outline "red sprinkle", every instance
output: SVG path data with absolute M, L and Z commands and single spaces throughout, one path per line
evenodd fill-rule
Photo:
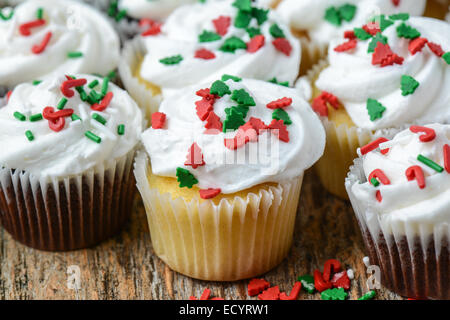
M 280 300 L 295 300 L 297 299 L 301 289 L 301 282 L 295 282 L 295 283 L 289 296 L 285 295 L 287 294 L 283 292 L 280 294 Z
M 201 148 L 194 142 L 191 146 L 188 151 L 187 160 L 184 164 L 186 166 L 192 166 L 193 169 L 195 169 L 206 164 L 204 161 L 204 159 Z
M 421 189 L 425 188 L 426 185 L 423 171 L 421 167 L 416 165 L 417 166 L 412 166 L 407 169 L 405 173 L 408 180 L 409 181 L 416 179 L 419 187 Z
M 69 98 L 73 97 L 74 96 L 74 92 L 71 88 L 85 85 L 87 82 L 87 80 L 85 79 L 71 79 L 71 78 L 63 82 L 60 88 L 63 95 Z
M 292 98 L 285 97 L 271 102 L 267 104 L 267 108 L 272 109 L 285 108 L 291 105 L 293 100 L 292 99 Z
M 161 28 L 162 24 L 154 22 L 152 24 L 151 22 L 149 29 L 148 29 L 140 34 L 144 37 L 148 36 L 152 36 L 157 35 L 161 33 Z
M 390 185 L 390 181 L 385 174 L 381 169 L 376 169 L 370 173 L 369 178 L 369 183 L 372 178 L 378 179 L 383 185 Z
M 422 38 L 418 37 L 410 41 L 408 47 L 409 52 L 413 55 L 414 55 L 418 52 L 422 51 L 423 48 L 428 41 L 426 38 Z
M 352 39 L 356 39 L 356 36 L 353 30 L 348 30 L 350 31 L 345 31 L 344 34 L 344 38 L 352 40 Z
M 360 148 L 361 155 L 364 155 L 378 148 L 380 144 L 385 142 L 389 141 L 389 140 L 383 137 L 381 137 Z M 380 151 L 382 152 L 380 153 L 385 154 L 389 152 L 389 149 L 385 149 Z
M 34 45 L 32 47 L 32 53 L 37 54 L 39 54 L 43 52 L 49 43 L 52 36 L 52 32 L 48 31 L 44 37 L 44 38 L 40 44 Z
M 263 279 L 252 279 L 248 285 L 248 295 L 251 296 L 255 296 L 262 292 L 264 290 L 270 287 L 270 283 L 266 281 Z
M 205 289 L 200 298 L 200 300 L 208 300 L 210 298 L 211 290 L 209 289 Z
M 443 148 L 444 156 L 444 165 L 445 169 L 449 174 L 450 172 L 450 147 L 447 143 Z
M 377 190 L 376 193 L 376 199 L 379 201 L 377 202 L 382 202 L 382 198 L 380 190 Z
M 13 91 L 11 90 L 9 90 L 6 95 L 7 102 L 8 102 Z
M 198 50 L 195 53 L 195 58 L 201 59 L 208 60 L 216 58 L 215 54 L 211 51 L 203 48 Z
M 74 113 L 73 109 L 66 109 L 60 110 L 55 112 L 53 107 L 45 107 L 42 114 L 44 119 L 48 120 L 49 128 L 54 131 L 57 132 L 61 131 L 64 128 L 65 124 L 65 117 L 69 117 Z
M 377 47 L 376 47 L 372 56 L 372 64 L 375 65 L 380 64 L 382 68 L 383 67 L 384 67 L 395 64 L 403 64 L 404 59 L 393 52 L 388 44 L 383 44 L 382 42 L 378 42 Z
M 411 126 L 410 129 L 411 132 L 416 133 L 425 133 L 421 135 L 420 134 L 419 140 L 422 142 L 428 142 L 433 141 L 436 137 L 435 129 L 429 128 L 421 126 Z
M 229 149 L 231 150 L 235 150 L 242 147 L 249 142 L 254 142 L 258 140 L 258 135 L 256 131 L 253 127 L 250 122 L 247 122 L 247 123 L 240 127 L 239 128 L 234 138 L 230 139 L 224 139 L 225 146 Z
M 400 4 L 400 0 L 391 0 L 394 5 L 394 6 L 398 6 Z
M 290 43 L 287 39 L 283 38 L 276 38 L 276 39 L 272 41 L 272 43 L 277 50 L 283 53 L 287 56 L 290 56 L 292 49 L 292 47 Z
M 25 23 L 19 26 L 19 33 L 24 36 L 30 36 L 31 34 L 31 30 L 29 29 L 35 28 L 40 26 L 45 25 L 46 21 L 43 19 L 38 19 L 33 21 Z
M 219 188 L 217 189 L 211 188 L 207 189 L 200 189 L 199 192 L 201 198 L 204 199 L 210 199 L 214 198 L 220 194 L 221 193 L 221 189 Z
M 357 44 L 357 40 L 355 39 L 351 39 L 346 42 L 335 47 L 334 50 L 334 51 L 339 52 L 343 52 L 351 50 L 355 48 L 356 48 Z
M 330 279 L 332 270 L 334 272 L 339 272 L 341 269 L 341 265 L 339 261 L 335 259 L 330 259 L 325 262 L 324 267 L 323 275 L 323 279 L 328 282 Z
M 252 38 L 251 39 L 247 45 L 247 52 L 253 53 L 257 52 L 260 48 L 264 46 L 265 42 L 265 38 L 264 35 L 257 35 Z
M 378 23 L 374 22 L 370 23 L 369 23 L 363 26 L 362 29 L 371 35 L 374 36 L 378 33 L 382 31 L 381 30 Z
M 258 295 L 258 298 L 261 300 L 279 300 L 280 296 L 279 286 L 275 286 L 270 288 L 269 288 Z
M 213 109 L 214 100 L 209 100 L 205 98 L 203 98 L 203 99 L 196 102 L 195 102 L 197 114 L 201 121 L 202 121 L 206 120 L 210 112 L 214 110 Z
M 147 26 L 151 26 L 157 23 L 157 22 L 149 18 L 141 18 L 139 21 L 139 26 L 142 27 Z
M 332 279 L 331 282 L 334 288 L 344 288 L 345 290 L 349 290 L 350 288 L 350 280 L 348 276 L 347 271 L 344 270 L 344 271 L 335 274 Z
M 213 100 L 218 99 L 221 97 L 212 94 L 210 93 L 210 89 L 208 88 L 204 89 L 201 89 L 196 92 L 196 95 L 204 98 L 208 100 Z
M 152 128 L 155 129 L 161 129 L 164 127 L 166 120 L 166 114 L 165 114 L 161 112 L 156 112 L 152 114 L 151 119 Z
M 230 26 L 231 22 L 231 18 L 228 16 L 221 16 L 216 19 L 212 20 L 213 23 L 217 33 L 222 36 L 224 36 L 227 34 L 229 26 Z
M 339 107 L 339 101 L 337 97 L 330 93 L 325 91 L 323 91 L 320 95 L 313 100 L 313 102 L 312 106 L 313 110 L 321 116 L 328 116 L 328 108 L 327 103 L 329 103 L 333 108 L 337 110 Z
M 98 103 L 93 104 L 91 107 L 92 110 L 101 112 L 102 111 L 106 109 L 109 105 L 111 101 L 113 98 L 113 92 L 108 92 L 98 105 Z
M 257 134 L 259 135 L 261 134 L 263 130 L 267 130 L 268 128 L 268 127 L 261 119 L 252 117 L 249 120 L 249 122 L 254 129 L 255 129 Z
M 206 120 L 205 128 L 207 129 L 206 134 L 217 134 L 223 130 L 223 125 L 219 116 L 216 115 L 214 111 L 210 111 Z
M 445 52 L 440 45 L 435 43 L 429 42 L 427 42 L 427 44 L 430 49 L 433 53 L 439 57 L 442 57 L 445 53 Z
M 316 289 L 320 292 L 331 288 L 332 286 L 331 282 L 327 281 L 324 280 L 319 270 L 315 270 L 314 273 L 314 284 Z
M 269 124 L 268 128 L 272 130 L 278 137 L 280 141 L 286 142 L 286 143 L 290 141 L 289 137 L 289 133 L 287 129 L 286 125 L 284 125 L 284 121 L 282 120 L 275 120 L 275 119 Z

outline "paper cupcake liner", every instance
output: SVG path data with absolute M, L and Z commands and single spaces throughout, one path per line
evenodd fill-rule
M 430 17 L 442 20 L 445 20 L 447 14 L 449 13 L 450 9 L 450 4 L 448 0 L 427 0 L 427 4 L 425 9 L 424 16 Z
M 300 76 L 305 75 L 318 63 L 327 56 L 328 49 L 328 45 L 322 43 L 316 42 L 304 36 L 297 37 L 300 41 L 302 50 L 302 54 L 300 68 Z
M 296 214 L 303 176 L 272 187 L 260 190 L 258 194 L 250 193 L 244 198 L 236 196 L 232 201 L 223 198 L 218 205 L 211 200 L 200 201 L 198 198 L 188 202 L 181 198 L 173 199 L 169 193 L 162 194 L 148 183 L 148 177 L 151 173 L 148 156 L 143 152 L 137 155 L 134 171 L 138 188 L 144 201 L 148 219 L 152 243 L 156 254 L 173 270 L 197 279 L 216 281 L 233 281 L 252 277 L 265 273 L 280 263 L 288 253 L 292 243 Z
M 135 151 L 133 150 L 126 155 L 116 160 L 111 160 L 104 164 L 96 167 L 83 174 L 57 179 L 45 179 L 24 171 L 15 170 L 10 168 L 0 168 L 0 221 L 4 228 L 18 241 L 32 248 L 49 251 L 66 251 L 89 247 L 98 243 L 113 235 L 121 229 L 129 216 L 134 194 L 134 178 L 131 171 Z
M 119 72 L 123 85 L 128 92 L 134 99 L 143 111 L 147 119 L 150 119 L 151 113 L 157 112 L 162 99 L 162 95 L 155 95 L 142 83 L 134 75 L 138 70 L 139 64 L 146 52 L 146 50 L 140 38 L 138 36 L 132 40 L 127 42 L 123 48 L 121 60 L 119 63 Z
M 380 219 L 381 213 L 367 203 L 356 198 L 352 191 L 352 186 L 357 183 L 362 183 L 367 181 L 364 175 L 362 159 L 358 158 L 354 162 L 346 180 L 346 188 L 362 232 L 366 247 L 369 254 L 371 264 L 380 266 L 381 272 L 381 283 L 391 290 L 405 297 L 437 299 L 450 299 L 450 225 L 446 223 L 422 223 L 403 221 L 388 225 Z

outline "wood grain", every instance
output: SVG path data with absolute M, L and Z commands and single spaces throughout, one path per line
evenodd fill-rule
M 134 202 L 132 218 L 121 233 L 114 238 L 94 248 L 65 253 L 52 253 L 37 251 L 26 247 L 14 241 L 4 230 L 0 229 L 0 299 L 101 299 L 105 300 L 122 299 L 187 299 L 192 295 L 199 297 L 206 287 L 211 288 L 213 296 L 229 299 L 248 299 L 246 292 L 247 281 L 224 283 L 199 281 L 184 276 L 172 271 L 153 254 L 146 218 L 141 200 L 138 195 Z M 362 259 L 365 255 L 361 235 L 350 205 L 324 192 L 313 173 L 309 171 L 305 178 L 296 225 L 294 244 L 289 256 L 275 269 L 263 276 L 267 280 L 275 285 L 279 285 L 281 290 L 289 292 L 297 276 L 312 272 L 317 268 L 322 268 L 324 261 L 331 258 L 338 258 L 347 269 L 352 268 L 355 274 L 350 293 L 350 299 L 356 299 L 367 291 L 365 268 Z M 67 287 L 67 271 L 70 265 L 79 266 L 81 273 L 81 285 L 76 291 Z M 377 299 L 403 299 L 385 289 L 377 290 Z M 319 294 L 311 295 L 302 292 L 299 299 L 320 299 Z

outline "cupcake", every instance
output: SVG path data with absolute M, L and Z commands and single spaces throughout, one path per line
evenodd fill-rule
M 372 265 L 378 265 L 381 270 L 381 282 L 389 289 L 403 296 L 414 298 L 450 299 L 450 198 L 449 194 L 450 180 L 450 125 L 432 124 L 424 126 L 412 126 L 404 131 L 392 130 L 385 135 L 360 149 L 360 157 L 356 159 L 345 183 L 352 205 L 360 225 Z
M 277 7 L 277 12 L 291 27 L 294 34 L 300 39 L 302 46 L 302 68 L 303 74 L 321 59 L 326 56 L 328 46 L 331 40 L 339 39 L 344 31 L 350 30 L 366 23 L 368 19 L 381 13 L 388 14 L 388 15 L 401 12 L 406 12 L 418 17 L 423 14 L 427 0 L 403 0 L 399 1 L 385 0 L 308 0 L 304 1 L 292 0 L 282 0 Z
M 152 127 L 143 132 L 142 141 L 146 149 L 137 156 L 135 167 L 135 177 L 146 208 L 153 247 L 156 254 L 174 270 L 194 278 L 219 281 L 230 281 L 252 277 L 263 273 L 278 265 L 287 254 L 292 242 L 296 214 L 304 170 L 310 167 L 322 154 L 325 142 L 325 134 L 320 121 L 303 98 L 299 96 L 296 90 L 258 80 L 249 80 L 225 74 L 221 79 L 205 85 L 197 85 L 185 88 L 164 99 L 158 112 L 152 115 Z
M 116 69 L 120 54 L 120 45 L 118 36 L 106 18 L 98 11 L 78 1 L 62 0 L 36 0 L 24 2 L 15 7 L 11 14 L 5 15 L 5 19 L 0 19 L 0 85 L 6 86 L 10 89 L 23 82 L 38 81 L 63 73 L 69 74 L 84 73 L 106 75 L 112 70 Z
M 214 80 L 226 73 L 244 77 L 283 82 L 288 82 L 291 86 L 298 75 L 300 60 L 300 45 L 291 34 L 288 27 L 281 23 L 275 14 L 268 9 L 258 8 L 245 1 L 225 0 L 221 1 L 211 1 L 180 7 L 171 14 L 163 25 L 154 23 L 140 36 L 125 45 L 119 69 L 124 85 L 140 106 L 144 108 L 147 114 L 157 111 L 162 95 L 168 95 L 172 91 L 187 86 Z
M 87 75 L 56 76 L 49 78 L 37 85 L 26 83 L 17 86 L 9 97 L 8 104 L 0 109 L 0 207 L 0 222 L 13 238 L 30 247 L 51 251 L 63 251 L 89 247 L 109 237 L 119 231 L 129 216 L 134 192 L 134 180 L 131 170 L 136 148 L 142 129 L 142 115 L 140 109 L 127 93 L 105 79 Z
M 346 173 L 356 154 L 356 149 L 369 141 L 377 130 L 387 128 L 398 128 L 405 124 L 448 123 L 450 119 L 450 53 L 445 53 L 450 51 L 450 24 L 432 18 L 410 17 L 406 14 L 386 16 L 382 15 L 363 27 L 345 33 L 346 39 L 331 41 L 327 60 L 321 62 L 310 71 L 308 78 L 312 84 L 312 108 L 321 115 L 327 134 L 327 146 L 323 157 L 316 166 L 321 180 L 327 189 L 342 198 L 346 198 L 344 183 Z

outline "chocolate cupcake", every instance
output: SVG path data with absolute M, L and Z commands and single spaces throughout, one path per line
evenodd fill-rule
M 122 90 L 107 80 L 87 75 L 61 76 L 50 78 L 37 85 L 27 83 L 17 86 L 9 97 L 8 104 L 0 109 L 0 206 L 0 223 L 17 240 L 33 248 L 52 251 L 72 250 L 92 246 L 119 231 L 129 216 L 134 190 L 134 180 L 131 174 L 132 163 L 142 126 L 142 114 L 133 100 Z
M 450 299 L 450 198 L 449 194 L 450 180 L 450 125 L 432 124 L 424 126 L 413 126 L 403 131 L 391 130 L 371 143 L 359 149 L 360 158 L 356 159 L 346 181 L 346 188 L 361 228 L 370 258 L 371 264 L 380 266 L 382 274 L 381 281 L 386 287 L 403 296 L 414 298 Z

